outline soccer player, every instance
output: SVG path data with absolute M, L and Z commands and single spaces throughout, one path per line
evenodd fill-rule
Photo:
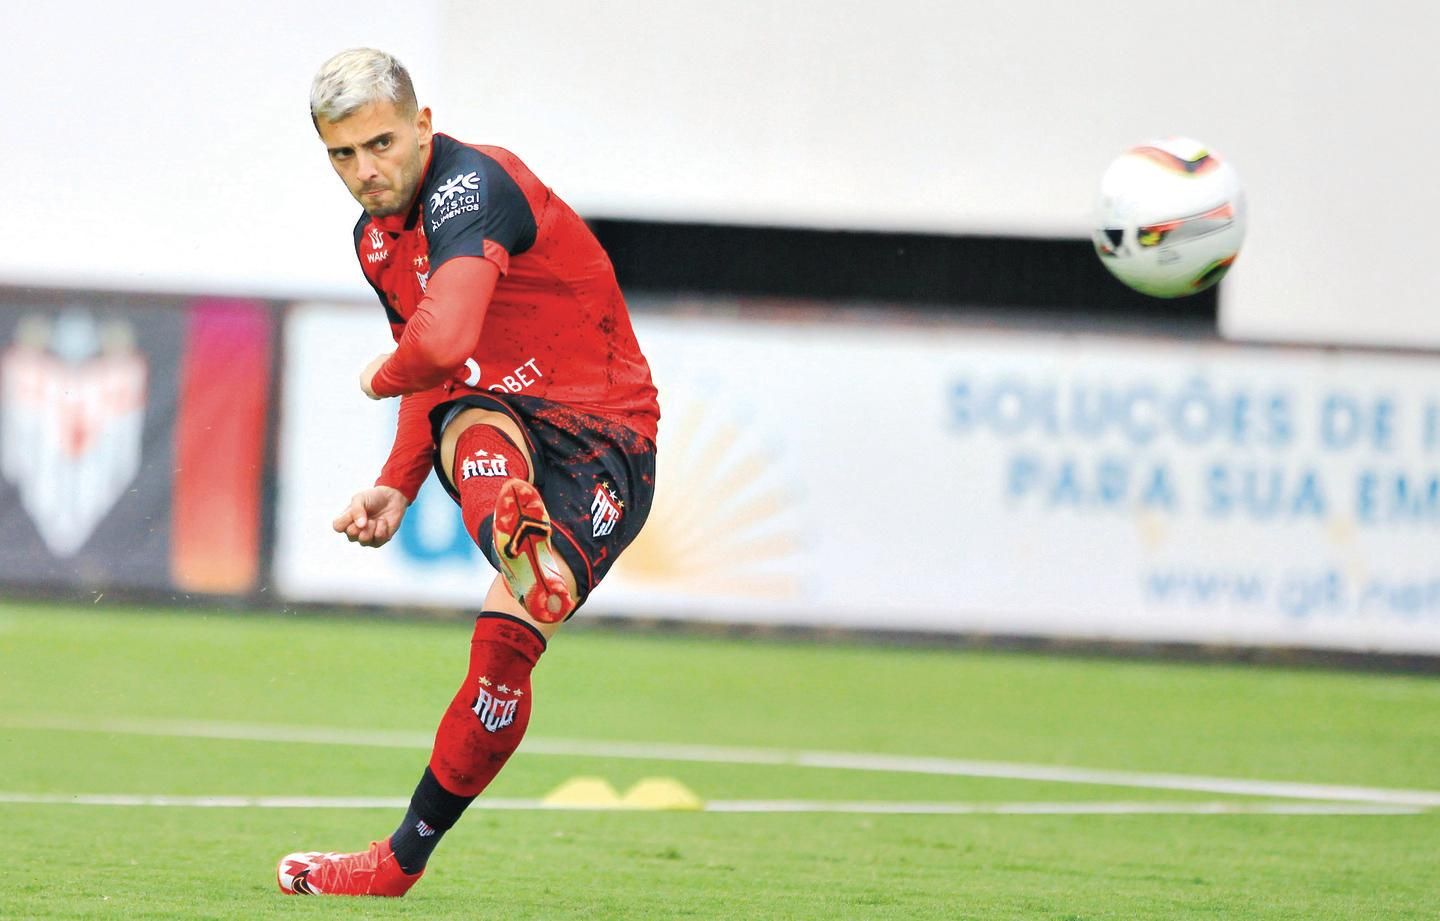
M 521 741 L 532 710 L 530 674 L 561 623 L 574 613 L 642 526 L 652 501 L 659 405 L 608 256 L 578 216 L 506 149 L 467 144 L 432 130 L 431 111 L 418 106 L 410 76 L 394 57 L 374 49 L 342 51 L 322 66 L 311 87 L 311 116 L 334 170 L 364 210 L 353 231 L 358 261 L 384 308 L 397 347 L 371 361 L 360 374 L 359 387 L 372 399 L 400 397 L 396 441 L 374 485 L 357 493 L 332 527 L 363 547 L 380 547 L 394 535 L 432 465 L 457 504 L 468 532 L 500 573 L 488 589 L 474 627 L 467 675 L 440 721 L 432 752 L 403 820 L 392 834 L 358 853 L 295 853 L 281 859 L 277 873 L 281 891 L 296 894 L 401 896 L 419 879 L 436 844 L 496 775 Z

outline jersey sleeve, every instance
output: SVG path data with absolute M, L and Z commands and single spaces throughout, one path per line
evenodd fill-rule
M 433 274 L 427 292 L 408 321 L 391 329 L 398 347 L 371 379 L 371 389 L 377 396 L 386 397 L 421 391 L 450 380 L 473 353 L 480 338 L 489 302 L 499 276 L 497 267 L 487 261 L 473 257 L 460 257 L 452 260 Z
M 508 271 L 509 258 L 533 246 L 537 232 L 536 219 L 521 188 L 499 163 L 479 151 L 459 144 L 431 171 L 434 178 L 424 188 L 423 217 L 432 273 L 446 261 L 458 256 L 478 256 L 496 263 L 503 275 Z
M 397 488 L 412 504 L 431 469 L 434 448 L 429 421 L 429 411 L 449 396 L 442 385 L 429 390 L 404 395 L 401 399 L 396 435 L 391 452 L 375 484 Z

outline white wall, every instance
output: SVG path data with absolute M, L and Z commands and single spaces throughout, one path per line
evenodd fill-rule
M 294 4 L 260 0 L 242 7 L 165 0 L 128 6 L 76 1 L 7 6 L 0 38 L 6 189 L 12 222 L 0 238 L 0 280 L 365 297 L 347 242 L 355 207 L 329 172 L 304 113 L 308 79 L 331 51 L 361 43 L 390 48 L 409 64 L 441 127 L 467 139 L 511 146 L 585 214 L 940 231 L 1084 235 L 1099 173 L 1118 150 L 1156 133 L 1200 136 L 1236 163 L 1251 195 L 1251 236 L 1223 302 L 1225 332 L 1237 337 L 1440 347 L 1440 322 L 1423 268 L 1439 245 L 1440 186 L 1431 179 L 1430 153 L 1440 145 L 1440 86 L 1427 65 L 1439 15 L 1422 2 L 1252 2 L 1220 0 L 1192 9 L 1127 2 L 764 0 L 579 3 L 574 0 L 532 0 L 522 6 L 455 0 Z
M 241 4 L 157 0 L 138 4 L 61 0 L 47 4 L 8 3 L 0 21 L 0 127 L 7 222 L 0 236 L 0 282 L 293 295 L 322 291 L 361 297 L 366 290 L 355 263 L 350 231 L 359 210 L 330 169 L 308 118 L 308 88 L 323 60 L 342 48 L 378 43 L 403 57 L 422 86 L 438 84 L 438 14 L 433 3 L 406 3 L 404 16 L 394 2 L 359 0 L 341 5 L 259 0 Z
M 845 0 L 614 2 L 598 6 L 555 0 L 527 2 L 525 16 L 495 16 L 479 4 L 448 0 L 445 13 L 445 83 L 460 109 L 439 114 L 440 125 L 514 147 L 582 210 L 609 214 L 835 226 L 1085 236 L 1096 185 L 1107 162 L 1124 147 L 1160 133 L 1198 136 L 1234 161 L 1251 194 L 1250 241 L 1227 285 L 1223 329 L 1235 337 L 1440 346 L 1440 316 L 1423 267 L 1440 247 L 1440 184 L 1433 181 L 1430 154 L 1440 143 L 1440 85 L 1429 62 L 1440 14 L 1421 2 L 1219 0 L 1194 7 L 1099 0 L 1067 4 L 1044 0 Z

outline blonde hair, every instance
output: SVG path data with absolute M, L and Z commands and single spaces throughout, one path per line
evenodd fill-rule
M 334 122 L 345 118 L 367 104 L 383 100 L 392 102 L 406 115 L 418 112 L 418 105 L 410 75 L 403 65 L 392 55 L 375 49 L 359 48 L 340 52 L 325 62 L 313 80 L 310 95 L 310 108 L 312 119 L 318 127 L 319 120 Z

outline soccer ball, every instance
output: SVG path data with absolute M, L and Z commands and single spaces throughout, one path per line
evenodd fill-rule
M 1234 168 L 1195 139 L 1171 137 L 1134 146 L 1115 159 L 1103 175 L 1093 240 L 1101 261 L 1112 274 L 1135 290 L 1154 297 L 1173 298 L 1194 294 L 1217 284 L 1237 258 L 1245 231 L 1244 195 Z

